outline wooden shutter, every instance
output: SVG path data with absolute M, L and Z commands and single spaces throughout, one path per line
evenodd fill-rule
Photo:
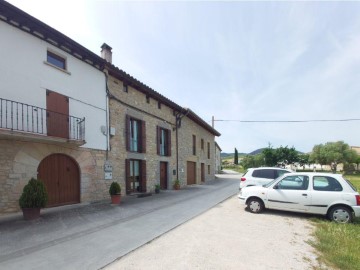
M 167 130 L 167 156 L 171 156 L 171 130 Z
M 126 146 L 126 150 L 129 151 L 130 151 L 130 116 L 128 115 L 126 115 L 125 124 L 125 134 Z
M 143 160 L 141 162 L 141 190 L 142 192 L 146 192 L 146 162 L 147 161 Z
M 130 192 L 131 187 L 130 186 L 130 161 L 129 159 L 125 159 L 125 176 L 126 190 L 126 194 L 129 194 Z
M 146 153 L 146 125 L 145 121 L 141 121 L 141 151 L 142 153 Z
M 161 130 L 159 126 L 157 126 L 156 129 L 156 136 L 157 150 L 157 154 L 160 155 L 160 142 Z

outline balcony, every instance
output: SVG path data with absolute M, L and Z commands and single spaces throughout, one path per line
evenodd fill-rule
M 24 139 L 32 141 L 49 141 L 54 143 L 67 144 L 69 143 L 77 145 L 81 145 L 85 144 L 85 118 L 80 118 L 47 110 L 42 108 L 6 99 L 0 98 L 0 138 L 15 139 L 15 138 Z

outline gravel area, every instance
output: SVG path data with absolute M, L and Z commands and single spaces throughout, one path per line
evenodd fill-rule
M 307 269 L 322 268 L 318 265 L 316 251 L 306 242 L 311 239 L 313 227 L 309 221 L 308 216 L 277 211 L 266 211 L 261 214 L 255 214 L 245 211 L 244 206 L 240 205 L 236 196 L 234 196 L 202 214 L 128 254 L 109 265 L 104 269 L 228 269 Z

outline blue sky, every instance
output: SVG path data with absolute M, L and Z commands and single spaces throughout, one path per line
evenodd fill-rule
M 151 2 L 97 1 L 93 0 L 77 1 L 10 0 L 11 3 L 60 31 L 99 55 L 101 43 L 105 42 L 113 48 L 113 63 L 136 78 L 180 105 L 191 109 L 211 125 L 211 116 L 218 120 L 296 120 L 360 118 L 360 2 L 244 2 L 240 1 L 222 2 L 183 2 L 163 1 Z M 224 152 L 233 152 L 235 147 L 241 152 L 250 152 L 271 143 L 274 147 L 293 146 L 300 151 L 309 152 L 315 144 L 341 140 L 353 146 L 360 146 L 360 121 L 340 122 L 292 123 L 244 123 L 233 121 L 215 121 L 215 128 L 223 135 L 216 139 Z

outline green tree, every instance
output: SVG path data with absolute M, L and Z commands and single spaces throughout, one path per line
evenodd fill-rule
M 269 166 L 273 166 L 277 165 L 278 160 L 277 157 L 276 152 L 272 147 L 270 143 L 269 143 L 268 147 L 263 150 L 262 153 L 262 154 L 264 158 L 264 165 Z
M 315 145 L 311 154 L 311 158 L 313 161 L 322 165 L 328 164 L 328 165 L 332 166 L 333 170 L 336 171 L 337 164 L 342 163 L 345 165 L 348 164 L 356 163 L 357 157 L 358 156 L 356 152 L 350 148 L 348 144 L 347 144 L 342 141 L 336 142 L 327 142 L 324 146 L 323 144 Z
M 304 168 L 305 165 L 308 164 L 309 164 L 310 155 L 308 154 L 299 154 L 298 157 L 298 161 L 300 166 Z
M 241 161 L 241 164 L 244 169 L 253 168 L 259 167 L 263 165 L 263 156 L 262 154 L 258 154 L 254 156 L 252 155 L 248 155 L 243 157 Z
M 277 163 L 281 163 L 285 165 L 292 164 L 293 164 L 296 162 L 298 162 L 299 158 L 298 152 L 294 147 L 288 148 L 287 146 L 285 147 L 279 146 L 281 147 L 277 148 L 275 152 Z
M 239 164 L 238 157 L 238 151 L 235 147 L 234 160 L 234 164 L 238 165 Z

